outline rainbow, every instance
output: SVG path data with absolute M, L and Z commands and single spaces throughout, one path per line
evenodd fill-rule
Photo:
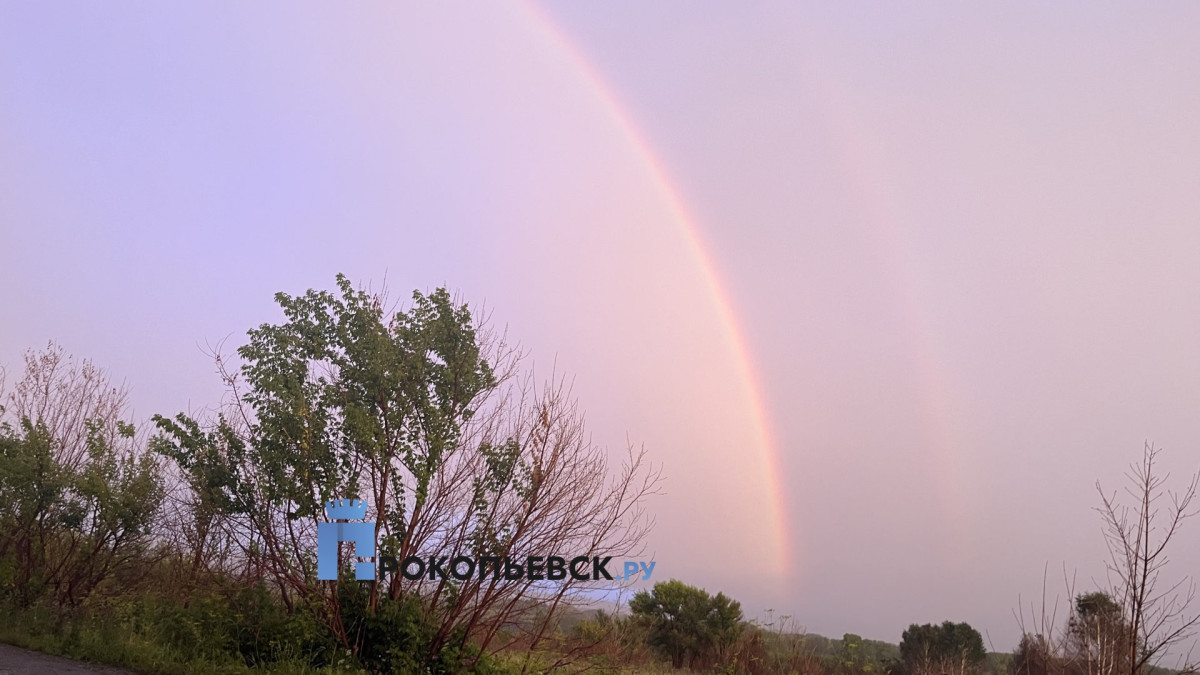
M 923 291 L 922 264 L 906 226 L 910 217 L 886 172 L 886 157 L 874 149 L 880 144 L 873 142 L 870 126 L 857 119 L 854 106 L 845 101 L 836 83 L 810 60 L 805 63 L 804 83 L 817 92 L 815 99 L 822 108 L 823 125 L 838 142 L 837 158 L 856 190 L 860 212 L 872 225 L 884 272 L 893 282 L 894 299 L 901 308 L 907 330 L 897 337 L 908 342 L 916 376 L 916 394 L 920 403 L 929 474 L 936 489 L 943 521 L 951 540 L 952 562 L 961 566 L 968 565 L 975 515 L 968 488 L 976 482 L 963 441 L 953 425 L 955 402 L 961 400 L 959 389 L 945 358 L 947 351 L 939 339 L 930 302 Z
M 781 483 L 780 458 L 767 413 L 762 385 L 732 302 L 721 281 L 712 257 L 705 246 L 702 234 L 666 170 L 630 113 L 621 105 L 615 92 L 572 43 L 557 24 L 529 0 L 518 2 L 539 33 L 563 56 L 601 103 L 605 111 L 631 143 L 665 201 L 672 217 L 701 272 L 732 351 L 744 388 L 743 392 L 751 413 L 759 463 L 756 468 L 762 477 L 772 520 L 768 529 L 774 533 L 770 568 L 780 580 L 797 576 L 791 551 L 792 538 L 787 517 L 788 509 Z

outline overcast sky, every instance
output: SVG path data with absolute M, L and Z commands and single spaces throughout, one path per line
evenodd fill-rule
M 0 4 L 0 363 L 17 367 L 23 350 L 54 340 L 130 384 L 137 418 L 216 405 L 222 392 L 203 347 L 280 317 L 271 294 L 332 287 L 336 272 L 398 297 L 446 284 L 521 342 L 538 374 L 570 376 L 597 442 L 614 448 L 643 443 L 668 476 L 650 545 L 656 572 L 740 598 L 747 615 L 788 614 L 811 631 L 837 637 L 846 631 L 895 642 L 909 622 L 970 621 L 1004 652 L 1016 646 L 1018 598 L 1040 600 L 1043 569 L 1060 595 L 1064 568 L 1082 591 L 1105 581 L 1096 480 L 1114 488 L 1147 440 L 1160 446 L 1178 484 L 1200 461 L 1200 5 L 992 4 L 890 7 L 848 4 L 688 2 L 354 4 Z M 1182 532 L 1169 575 L 1200 569 L 1200 521 Z

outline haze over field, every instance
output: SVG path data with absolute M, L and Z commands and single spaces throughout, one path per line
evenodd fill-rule
M 1196 470 L 1200 437 L 1200 74 L 1200 7 L 1181 3 L 1142 8 L 1085 5 L 886 8 L 844 5 L 607 2 L 324 6 L 288 3 L 183 7 L 0 5 L 0 363 L 14 371 L 24 350 L 54 340 L 129 382 L 137 417 L 216 406 L 223 391 L 203 348 L 280 317 L 271 295 L 332 287 L 335 272 L 399 299 L 446 284 L 526 347 L 538 374 L 570 376 L 598 444 L 644 444 L 668 475 L 650 545 L 658 578 L 676 578 L 740 599 L 748 617 L 772 608 L 816 633 L 896 640 L 911 622 L 969 621 L 1005 652 L 1017 643 L 1017 599 L 1038 596 L 1047 563 L 1053 589 L 1064 565 L 1082 590 L 1103 581 L 1105 558 L 1094 481 L 1115 489 L 1147 439 L 1165 448 L 1164 465 L 1181 476 Z M 1200 528 L 1184 530 L 1171 564 L 1179 574 L 1200 568 Z

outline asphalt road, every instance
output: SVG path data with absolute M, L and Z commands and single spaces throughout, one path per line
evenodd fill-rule
M 132 671 L 74 661 L 20 648 L 5 644 L 0 644 L 0 675 L 50 675 L 63 673 L 70 674 L 111 675 L 133 675 Z

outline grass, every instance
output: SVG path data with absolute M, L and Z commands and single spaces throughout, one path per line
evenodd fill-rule
M 355 668 L 339 667 L 315 668 L 302 659 L 286 659 L 251 667 L 232 655 L 201 649 L 185 651 L 162 642 L 151 631 L 139 630 L 128 622 L 111 617 L 85 616 L 63 621 L 47 610 L 35 608 L 8 612 L 0 621 L 0 641 L 20 647 L 75 660 L 124 668 L 149 675 L 187 675 L 198 672 L 226 675 L 256 674 L 301 675 L 315 674 L 336 675 L 365 672 Z

